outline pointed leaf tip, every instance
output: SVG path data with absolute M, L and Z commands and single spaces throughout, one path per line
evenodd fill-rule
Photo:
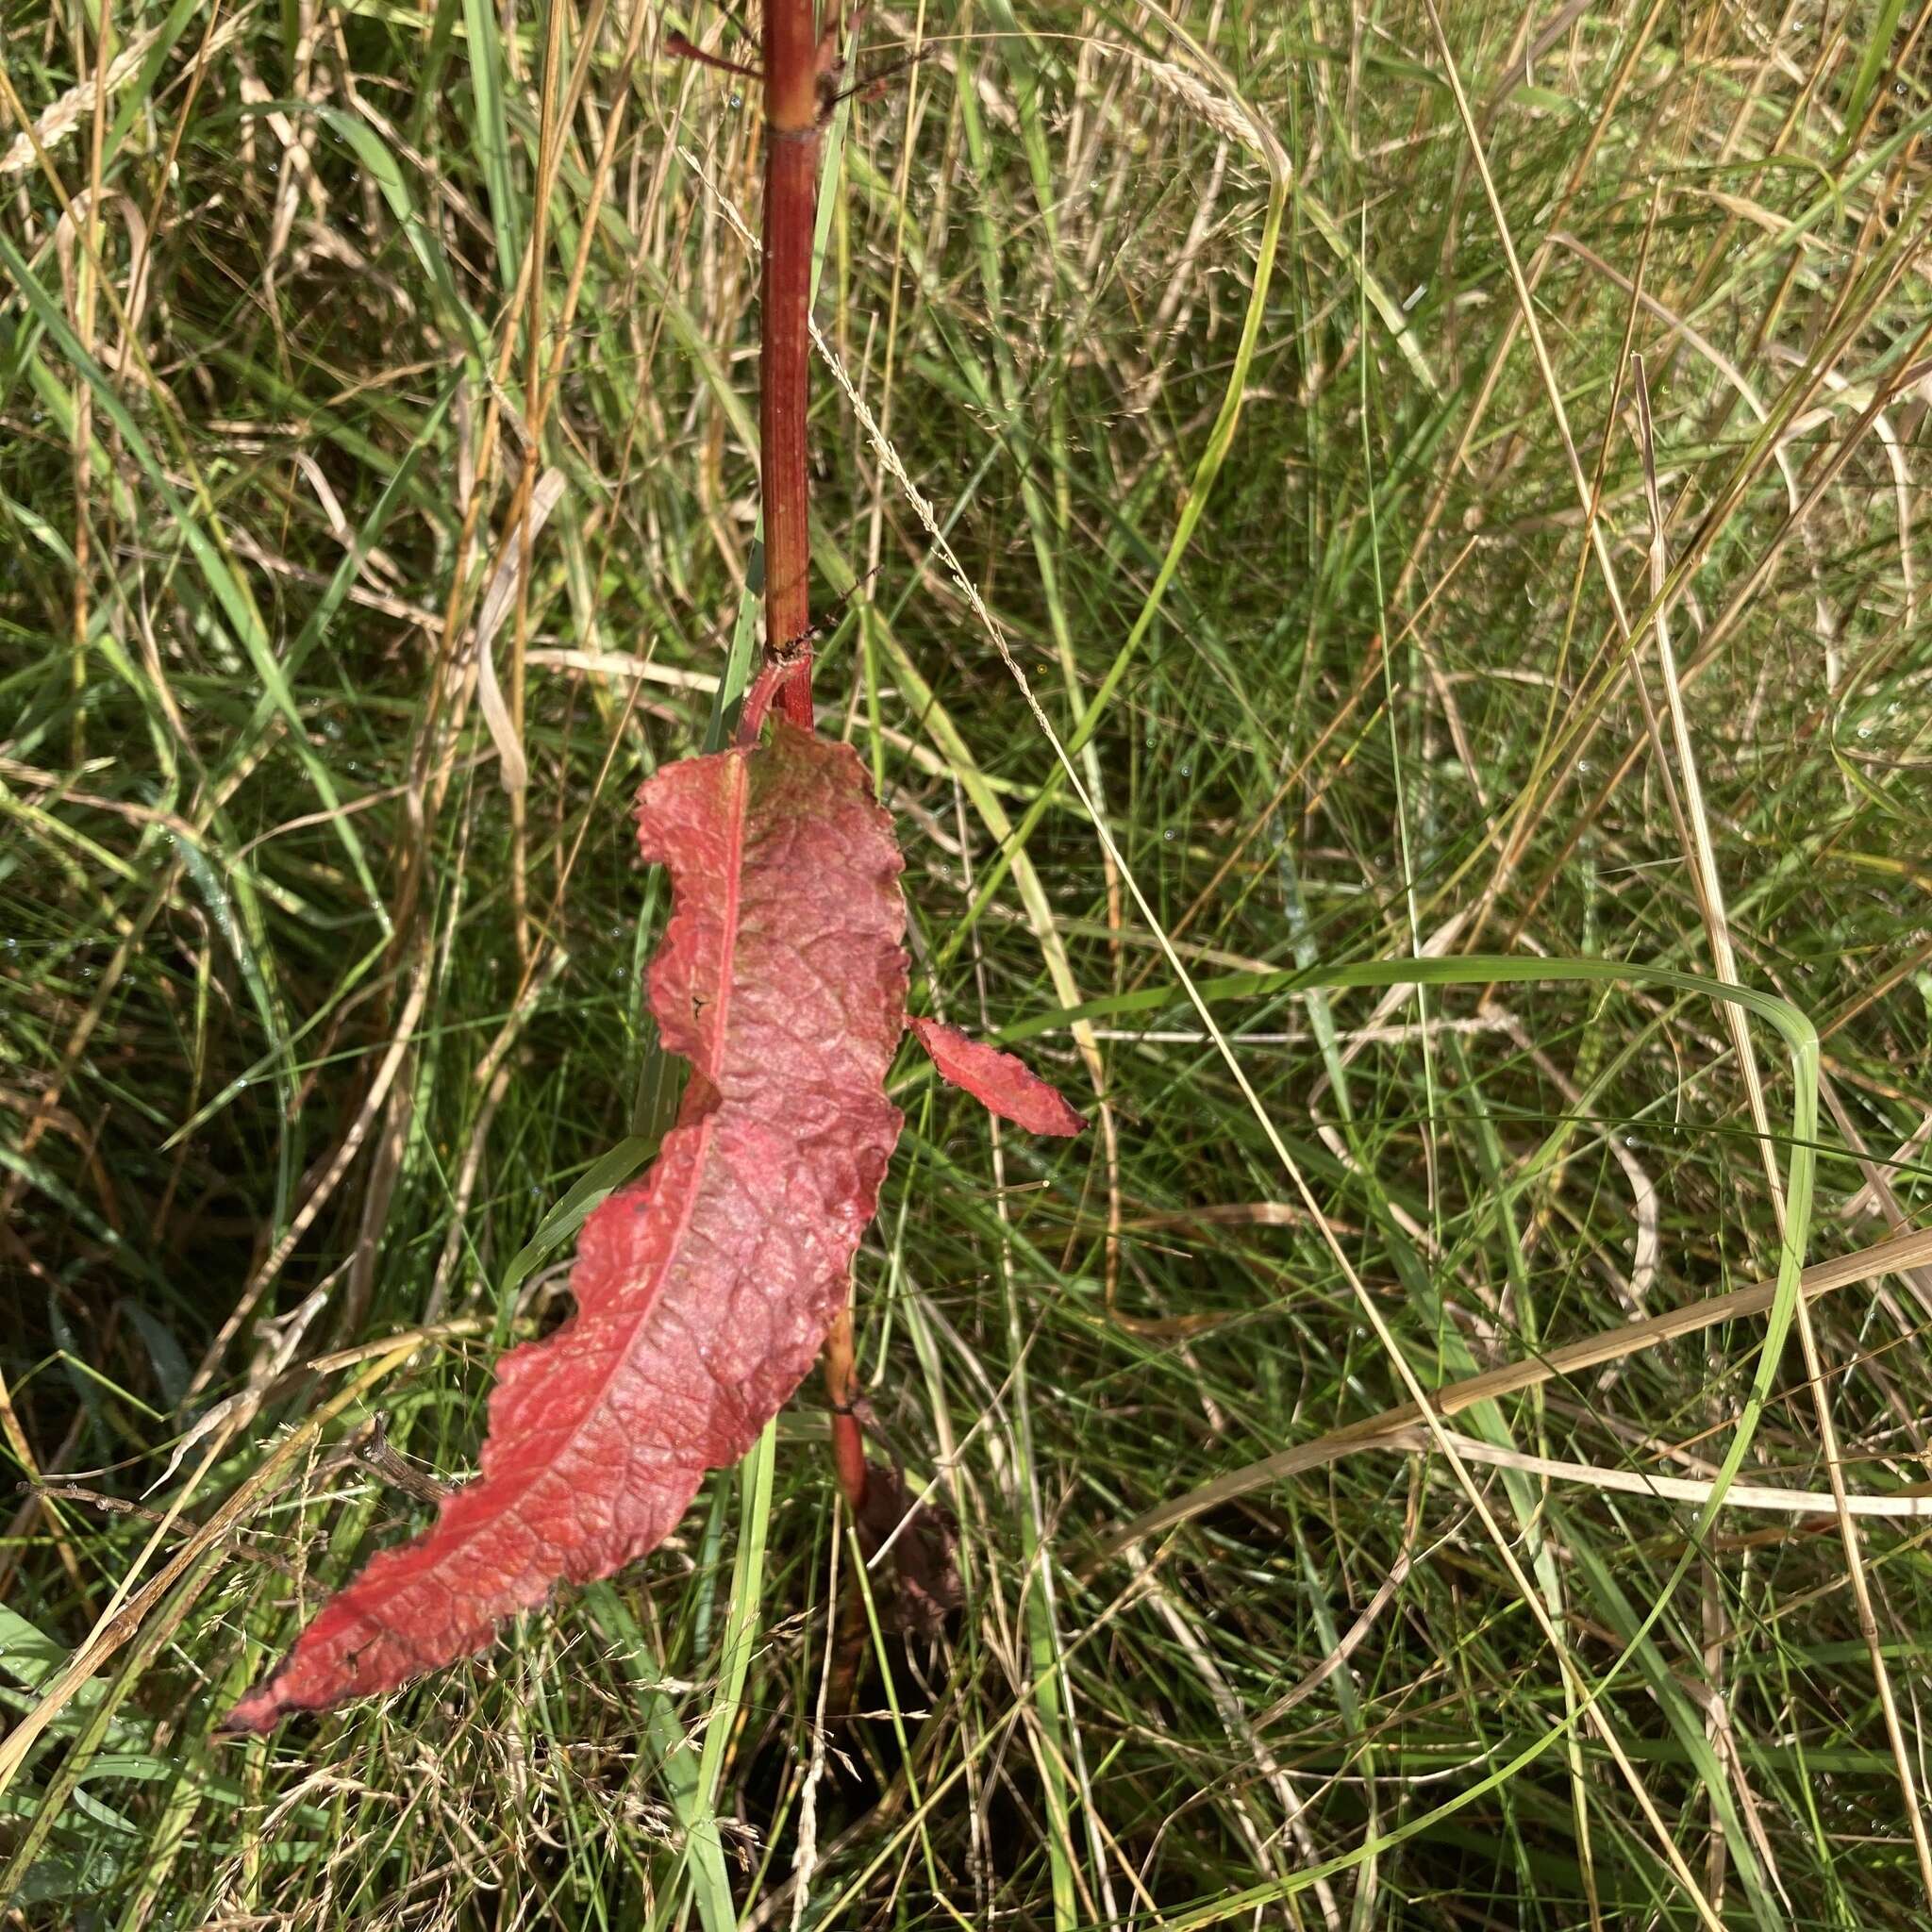
M 215 1735 L 238 1738 L 269 1735 L 288 1710 L 275 1693 L 274 1680 L 270 1679 L 254 1690 L 228 1711 L 214 1727 Z
M 1052 1085 L 1033 1074 L 1018 1057 L 968 1037 L 958 1029 L 929 1018 L 914 1017 L 908 1024 L 932 1059 L 942 1079 L 977 1098 L 989 1110 L 1036 1135 L 1070 1137 L 1084 1131 L 1087 1122 Z

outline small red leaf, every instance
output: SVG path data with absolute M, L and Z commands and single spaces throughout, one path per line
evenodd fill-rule
M 650 974 L 651 1002 L 666 1042 L 693 1064 L 685 1102 L 651 1172 L 601 1205 L 586 1222 L 571 1283 L 577 1312 L 552 1337 L 502 1358 L 478 1476 L 448 1496 L 433 1527 L 408 1544 L 379 1555 L 314 1618 L 281 1666 L 229 1713 L 226 1728 L 266 1733 L 282 1715 L 387 1690 L 487 1645 L 503 1618 L 541 1602 L 557 1581 L 603 1578 L 658 1544 L 683 1515 L 706 1471 L 736 1463 L 810 1368 L 837 1308 L 902 1123 L 883 1085 L 902 1028 L 907 977 L 897 843 L 854 752 L 777 720 L 769 744 L 685 760 L 660 770 L 640 791 L 641 851 L 670 865 L 676 908 Z
M 756 67 L 737 62 L 700 48 L 681 32 L 674 31 L 665 36 L 663 46 L 665 52 L 675 57 L 691 60 L 722 71 L 755 79 L 763 78 L 760 70 Z
M 974 1040 L 955 1028 L 929 1018 L 912 1018 L 908 1024 L 944 1080 L 974 1095 L 991 1111 L 1039 1136 L 1073 1136 L 1082 1132 L 1087 1123 L 1054 1087 L 1037 1076 L 1015 1056 Z

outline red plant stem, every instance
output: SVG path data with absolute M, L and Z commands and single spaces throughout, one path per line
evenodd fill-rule
M 812 729 L 807 427 L 808 395 L 810 277 L 819 156 L 818 38 L 814 0 L 765 0 L 763 51 L 767 142 L 761 296 L 760 408 L 767 653 L 796 658 L 779 676 L 771 703 L 779 713 L 807 730 Z M 864 1502 L 867 1480 L 863 1435 L 854 1408 L 858 1390 L 849 1306 L 834 1322 L 822 1358 L 832 1414 L 832 1449 L 840 1487 L 856 1516 Z
M 765 0 L 763 54 L 767 143 L 763 251 L 760 423 L 765 543 L 766 643 L 770 652 L 797 650 L 797 664 L 783 679 L 775 697 L 776 709 L 803 728 L 811 728 L 808 496 L 807 452 L 811 259 L 820 140 L 817 79 L 817 38 L 813 0 Z
M 866 1496 L 868 1468 L 862 1428 L 854 1408 L 858 1393 L 852 1317 L 849 1300 L 830 1327 L 821 1358 L 831 1409 L 831 1441 L 836 1478 L 856 1518 L 859 1515 Z

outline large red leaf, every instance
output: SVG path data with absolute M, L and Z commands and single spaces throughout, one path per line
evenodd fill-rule
M 381 1554 L 310 1623 L 280 1667 L 229 1713 L 228 1728 L 265 1732 L 284 1714 L 385 1690 L 486 1645 L 503 1617 L 542 1601 L 556 1581 L 605 1577 L 658 1544 L 684 1513 L 707 1470 L 734 1464 L 805 1376 L 845 1294 L 848 1264 L 871 1217 L 902 1120 L 882 1087 L 903 1026 L 907 977 L 898 847 L 854 752 L 777 720 L 768 744 L 674 763 L 646 782 L 638 800 L 641 848 L 672 869 L 675 911 L 650 975 L 651 1001 L 667 1044 L 692 1062 L 686 1102 L 649 1174 L 608 1199 L 586 1222 L 571 1285 L 577 1311 L 551 1339 L 512 1351 L 500 1362 L 479 1475 L 448 1497 L 434 1526 L 405 1546 Z

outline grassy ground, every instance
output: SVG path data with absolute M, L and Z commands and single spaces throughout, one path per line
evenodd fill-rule
M 211 1726 L 325 1590 L 472 1464 L 496 1347 L 552 1320 L 586 1202 L 638 1164 L 670 1092 L 639 999 L 662 891 L 632 862 L 625 801 L 641 774 L 704 743 L 744 668 L 755 589 L 756 90 L 663 54 L 669 29 L 744 58 L 733 17 L 609 5 L 151 0 L 8 7 L 0 122 L 0 1171 L 6 1508 L 0 1890 L 25 1926 L 1924 1926 L 1930 1910 L 1920 1717 L 1932 1687 L 1927 1429 L 1932 982 L 1926 514 L 1932 32 L 1915 7 L 1411 4 L 881 7 L 862 24 L 860 67 L 920 59 L 840 110 L 827 167 L 816 424 L 822 579 L 824 716 L 870 758 L 906 841 L 921 997 L 1027 1047 L 1100 1121 L 1072 1151 L 1006 1136 L 902 1062 L 908 1128 L 858 1277 L 861 1357 L 885 1441 L 958 1511 L 966 1605 L 941 1641 L 903 1637 L 856 1577 L 812 1388 L 649 1563 L 525 1620 L 489 1656 L 392 1699 L 241 1744 Z M 494 710 L 478 689 L 472 609 L 502 569 Z M 561 492 L 524 567 L 512 495 L 554 472 Z M 1391 1405 L 1508 1363 L 1428 1426 Z M 975 603 L 947 567 L 897 467 L 924 493 Z M 1551 1353 L 1677 1309 L 1665 1332 Z M 1425 953 L 1426 986 L 1374 973 Z

